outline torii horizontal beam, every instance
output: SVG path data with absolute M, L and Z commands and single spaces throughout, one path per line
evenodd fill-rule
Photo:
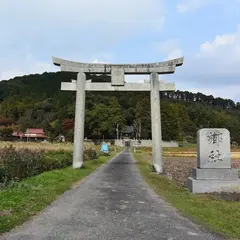
M 111 83 L 98 83 L 86 82 L 85 85 L 85 91 L 151 91 L 151 87 L 150 83 L 127 83 L 126 82 L 124 86 L 112 86 Z M 72 80 L 72 82 L 62 82 L 61 85 L 61 90 L 66 91 L 76 91 L 77 89 L 77 85 L 76 80 Z M 159 91 L 175 91 L 175 84 L 173 83 L 165 83 L 160 81 L 159 84 Z
M 134 64 L 112 64 L 90 63 L 85 63 L 70 61 L 54 57 L 52 57 L 52 58 L 54 65 L 59 66 L 61 67 L 61 71 L 70 72 L 78 72 L 102 74 L 111 74 L 113 70 L 114 71 L 122 70 L 124 74 L 149 74 L 155 72 L 161 74 L 170 74 L 175 72 L 175 68 L 182 65 L 184 60 L 184 58 L 179 58 L 167 61 L 161 62 L 152 63 Z

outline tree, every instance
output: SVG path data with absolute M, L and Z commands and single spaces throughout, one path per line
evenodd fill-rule
M 0 117 L 0 126 L 6 126 L 4 127 L 12 125 L 14 123 L 12 121 L 7 118 L 3 117 Z
M 123 110 L 122 109 L 116 97 L 112 97 L 109 99 L 108 110 L 108 114 L 109 118 L 108 120 L 109 126 L 108 131 L 109 137 L 110 135 L 112 139 L 113 138 L 116 136 L 116 128 L 118 124 L 119 126 L 119 128 L 123 127 L 126 123 L 126 117 Z
M 86 114 L 86 120 L 87 132 L 89 132 L 90 133 L 88 137 L 89 138 L 98 138 L 96 139 L 102 138 L 103 135 L 107 135 L 108 134 L 109 124 L 109 119 L 108 108 L 106 105 L 99 103 L 101 104 L 96 104 L 92 109 L 87 111 Z
M 171 103 L 163 102 L 162 101 L 161 110 L 161 114 L 162 122 L 161 120 L 162 126 L 162 136 L 163 140 L 176 140 L 181 132 L 180 131 L 181 120 L 182 119 L 178 118 L 177 106 Z
M 6 141 L 11 140 L 13 132 L 13 129 L 10 127 L 1 127 L 0 130 L 0 140 Z
M 134 131 L 136 136 L 136 139 L 140 140 L 141 138 L 141 127 L 142 129 L 141 123 L 141 119 L 137 118 L 139 119 L 135 119 L 133 122 Z
M 76 94 L 72 92 L 63 92 L 60 88 L 62 81 L 71 81 L 71 79 L 76 79 L 76 73 L 58 72 L 56 73 L 32 74 L 28 76 L 17 77 L 8 81 L 0 81 L 0 108 L 1 118 L 8 119 L 2 125 L 7 126 L 11 123 L 18 124 L 21 130 L 24 131 L 30 127 L 43 128 L 53 138 L 62 132 L 62 127 L 70 130 L 66 130 L 66 135 L 71 129 L 74 125 L 69 121 L 62 125 L 63 120 L 75 118 L 75 102 Z M 230 130 L 232 139 L 240 144 L 240 102 L 236 103 L 229 99 L 216 98 L 211 95 L 208 96 L 201 93 L 193 93 L 186 91 L 177 91 L 173 92 L 161 92 L 162 131 L 164 140 L 173 140 L 186 138 L 195 140 L 197 130 L 204 127 L 224 127 Z M 85 135 L 89 138 L 102 138 L 103 134 L 107 138 L 116 138 L 116 127 L 119 123 L 119 128 L 124 125 L 134 125 L 136 133 L 139 135 L 139 128 L 141 125 L 141 138 L 151 138 L 151 121 L 150 96 L 149 92 L 86 92 Z M 87 78 L 92 78 L 97 82 L 109 82 L 109 76 L 92 76 L 88 75 Z
M 64 131 L 68 131 L 74 129 L 74 120 L 72 119 L 66 119 L 62 120 L 62 130 Z
M 138 133 L 139 131 L 139 123 L 141 123 L 141 136 L 145 139 L 151 138 L 151 114 L 149 98 L 145 97 L 144 98 L 138 101 L 135 108 L 135 123 L 138 123 Z

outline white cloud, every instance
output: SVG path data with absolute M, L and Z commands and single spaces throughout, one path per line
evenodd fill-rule
M 163 0 L 123 0 L 118 2 L 110 0 L 44 0 L 40 1 L 24 0 L 19 1 L 11 0 L 0 0 L 0 26 L 1 30 L 0 47 L 1 51 L 0 58 L 0 80 L 9 78 L 15 75 L 22 75 L 32 73 L 39 73 L 46 71 L 59 70 L 59 68 L 54 67 L 51 61 L 51 55 L 77 61 L 85 60 L 89 62 L 111 62 L 111 55 L 105 53 L 110 48 L 114 48 L 117 43 L 123 39 L 146 31 L 155 32 L 161 30 L 165 22 L 163 4 Z M 26 56 L 30 53 L 36 57 L 28 60 Z
M 221 85 L 219 88 L 219 86 L 208 88 L 208 87 L 190 88 L 188 86 L 187 91 L 188 91 L 196 93 L 198 92 L 203 93 L 207 95 L 214 95 L 212 96 L 217 97 L 221 96 L 222 98 L 231 99 L 236 101 L 240 101 L 240 94 L 239 90 L 240 88 L 240 84 L 236 84 L 238 85 L 230 85 L 222 87 Z
M 184 0 L 179 4 L 178 4 L 176 8 L 177 8 L 178 12 L 182 13 L 191 12 L 196 10 L 207 5 L 212 3 L 215 0 Z
M 199 52 L 193 56 L 186 56 L 183 67 L 181 67 L 181 75 L 190 81 L 200 82 L 204 84 L 236 84 L 240 82 L 240 25 L 239 25 L 236 32 L 227 34 L 217 35 L 213 40 L 209 40 L 201 44 L 199 48 Z
M 169 39 L 169 40 L 162 42 L 155 43 L 155 45 L 156 49 L 160 52 L 169 52 L 171 51 L 178 46 L 178 43 L 176 39 Z
M 106 52 L 100 52 L 99 54 L 95 54 L 90 58 L 85 61 L 81 61 L 84 62 L 100 63 L 111 63 L 112 59 L 112 55 Z
M 197 57 L 202 57 L 202 58 L 206 57 L 210 57 L 217 58 L 221 55 L 224 56 L 225 60 L 228 61 L 232 59 L 236 60 L 240 60 L 239 58 L 240 56 L 240 25 L 239 25 L 236 32 L 235 33 L 218 35 L 215 38 L 212 42 L 208 41 L 207 41 L 200 45 L 200 51 L 197 55 Z
M 178 69 L 174 75 L 165 77 L 176 82 L 178 88 L 189 91 L 200 92 L 217 97 L 229 98 L 236 101 L 240 101 L 240 34 L 240 24 L 235 33 L 219 34 L 211 40 L 207 40 L 200 45 L 198 53 L 194 55 L 186 55 L 183 66 Z
M 159 52 L 167 54 L 167 58 L 163 60 L 170 60 L 175 58 L 182 57 L 183 55 L 183 53 L 181 49 L 178 44 L 178 41 L 174 39 L 170 39 L 164 42 L 154 43 L 155 47 Z
M 27 75 L 37 73 L 50 72 L 57 71 L 56 67 L 49 61 L 50 62 L 45 62 L 35 58 L 35 57 L 30 54 L 26 54 L 18 63 L 19 64 L 14 64 L 7 62 L 3 63 L 0 67 L 0 81 L 3 80 L 7 80 L 14 77 L 19 76 Z
M 39 60 L 31 54 L 27 53 L 23 58 L 22 56 L 21 61 L 17 61 L 15 62 L 19 64 L 13 64 L 9 62 L 5 62 L 1 67 L 0 65 L 0 70 L 3 69 L 5 70 L 0 71 L 0 81 L 3 80 L 7 80 L 14 77 L 38 73 L 40 74 L 44 72 L 51 72 L 60 71 L 60 68 L 53 65 L 53 64 L 50 58 L 48 62 Z M 100 52 L 102 53 L 96 54 L 86 59 L 77 59 L 81 62 L 103 63 L 109 63 L 111 60 L 111 55 L 105 52 Z
M 105 64 L 108 63 L 99 59 L 95 59 L 91 62 L 94 63 L 100 63 Z
M 179 48 L 175 48 L 177 49 L 173 49 L 168 55 L 167 60 L 169 60 L 181 57 L 183 56 L 182 50 Z
M 111 38 L 115 38 L 115 33 L 118 37 L 123 34 L 127 34 L 145 29 L 160 30 L 164 23 L 163 5 L 162 0 L 124 0 L 120 1 L 104 0 L 44 0 L 40 1 L 24 0 L 19 1 L 11 0 L 1 0 L 0 13 L 2 21 L 2 29 L 8 41 L 16 41 L 8 38 L 15 36 L 19 38 L 23 37 L 26 39 L 37 40 L 39 37 L 44 40 L 51 41 L 52 32 L 57 33 L 53 40 L 56 41 L 62 41 L 61 37 L 68 38 L 68 32 L 74 32 L 78 37 L 85 34 L 86 30 L 89 30 L 89 37 L 93 36 L 94 32 L 107 34 L 106 40 L 111 42 Z M 43 37 L 43 33 L 49 33 Z M 100 39 L 95 38 L 96 42 Z
M 195 63 L 199 65 L 203 70 L 204 68 L 205 75 L 214 76 L 217 82 L 219 78 L 221 79 L 225 78 L 225 82 L 232 83 L 240 82 L 240 67 L 239 69 L 240 63 L 240 25 L 239 25 L 236 32 L 228 34 L 217 35 L 213 41 L 207 41 L 200 45 L 200 49 L 196 56 Z M 239 91 L 240 93 L 240 88 Z

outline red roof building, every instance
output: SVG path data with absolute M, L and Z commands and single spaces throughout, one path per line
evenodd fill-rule
M 40 128 L 28 128 L 25 133 L 25 135 L 24 133 L 25 137 L 32 137 L 43 138 L 47 138 L 47 136 L 45 136 L 44 130 Z
M 38 140 L 40 139 L 42 140 L 47 138 L 47 136 L 45 134 L 43 129 L 41 128 L 28 128 L 25 133 L 14 131 L 12 135 L 14 137 L 16 137 L 20 139 L 20 140 L 25 139 L 29 140 L 32 139 Z
M 24 133 L 16 131 L 13 131 L 13 132 L 12 136 L 15 137 L 23 137 Z

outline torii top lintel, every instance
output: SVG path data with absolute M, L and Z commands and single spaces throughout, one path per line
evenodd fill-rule
M 90 63 L 85 63 L 70 61 L 54 57 L 52 57 L 52 58 L 54 65 L 59 66 L 61 67 L 61 71 L 70 72 L 80 72 L 89 73 L 104 74 L 102 73 L 111 74 L 113 70 L 114 71 L 121 71 L 125 74 L 148 74 L 153 73 L 166 74 L 170 74 L 175 72 L 175 68 L 182 65 L 184 60 L 184 58 L 183 57 L 174 59 L 172 60 L 161 62 L 152 63 L 136 64 L 112 64 Z

